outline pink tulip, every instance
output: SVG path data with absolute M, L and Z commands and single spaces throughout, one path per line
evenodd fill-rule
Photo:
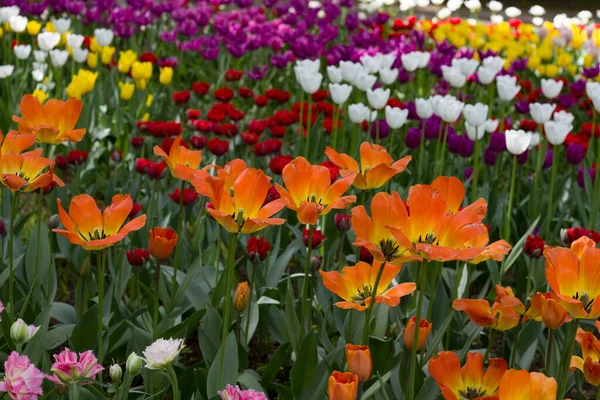
M 38 398 L 43 392 L 41 385 L 44 378 L 44 374 L 32 364 L 27 356 L 21 356 L 16 352 L 12 352 L 8 358 L 4 365 L 5 369 L 5 376 L 3 381 L 0 381 L 0 392 L 7 392 L 11 399 L 24 400 L 33 400 Z
M 51 368 L 54 375 L 46 377 L 50 380 L 58 384 L 69 383 L 77 383 L 87 379 L 91 380 L 105 368 L 97 364 L 97 360 L 92 351 L 87 351 L 79 354 L 79 361 L 76 353 L 67 348 L 57 355 L 54 355 L 55 361 Z

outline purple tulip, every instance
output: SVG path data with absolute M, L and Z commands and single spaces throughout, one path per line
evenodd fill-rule
M 405 143 L 406 147 L 412 149 L 416 149 L 420 147 L 421 143 L 422 132 L 419 128 L 413 127 L 412 127 L 407 130 L 407 133 L 405 139 Z
M 469 167 L 467 169 L 466 167 L 463 173 L 463 179 L 464 181 L 468 181 L 471 177 L 473 173 L 473 168 Z
M 544 161 L 542 167 L 543 169 L 547 169 L 551 167 L 553 162 L 553 150 L 551 149 L 547 149 L 547 150 Z
M 496 162 L 498 154 L 499 153 L 495 151 L 489 147 L 487 147 L 484 151 L 483 156 L 483 160 L 486 165 L 490 166 L 494 166 Z
M 497 153 L 502 152 L 506 150 L 506 143 L 505 134 L 503 133 L 492 133 L 490 136 L 490 143 L 489 145 L 490 149 Z
M 435 139 L 442 135 L 440 133 L 441 123 L 441 118 L 435 114 L 428 118 L 425 122 L 425 137 L 430 140 Z
M 580 188 L 584 188 L 585 186 L 585 180 L 584 175 L 586 168 L 582 167 L 581 166 L 578 170 L 577 178 L 578 184 Z M 588 168 L 587 171 L 591 182 L 593 183 L 595 179 L 595 169 L 591 168 Z
M 371 125 L 371 129 L 370 131 L 372 139 L 376 140 L 377 136 L 377 126 L 379 126 L 379 139 L 384 139 L 388 137 L 389 135 L 390 129 L 385 119 L 378 119 Z
M 584 147 L 577 143 L 572 143 L 567 146 L 566 155 L 567 160 L 570 164 L 575 165 L 581 163 L 585 155 L 585 151 Z
M 523 165 L 527 163 L 528 159 L 529 150 L 528 150 L 523 153 L 517 156 L 517 162 L 519 165 Z

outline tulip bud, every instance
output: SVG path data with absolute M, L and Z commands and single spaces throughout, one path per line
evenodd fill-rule
M 344 232 L 348 231 L 351 227 L 351 219 L 350 215 L 344 214 L 336 214 L 335 218 L 335 222 L 336 228 L 340 231 Z
M 33 325 L 27 325 L 23 320 L 19 318 L 12 325 L 10 329 L 10 335 L 13 341 L 18 344 L 24 344 L 31 340 L 35 335 L 40 328 Z
M 0 237 L 5 237 L 7 234 L 6 226 L 3 219 L 0 216 Z
M 234 294 L 233 305 L 235 310 L 238 312 L 242 312 L 248 307 L 250 298 L 251 289 L 248 282 L 242 282 L 237 285 Z
M 48 228 L 51 230 L 56 228 L 59 226 L 60 220 L 58 214 L 52 214 L 48 219 Z
M 320 230 L 316 230 L 312 228 L 304 228 L 302 238 L 304 245 L 308 247 L 309 243 L 309 237 L 311 240 L 311 246 L 313 250 L 319 248 L 324 242 L 326 238 Z
M 126 362 L 126 369 L 127 373 L 133 377 L 138 375 L 141 371 L 143 366 L 143 362 L 142 358 L 138 356 L 135 352 L 132 352 L 129 356 Z
M 109 370 L 109 374 L 112 381 L 113 382 L 118 384 L 121 380 L 122 376 L 122 369 L 118 364 L 114 364 L 110 366 Z
M 365 345 L 360 345 L 346 344 L 346 358 L 349 371 L 357 376 L 360 383 L 367 381 L 371 377 L 372 371 L 372 361 L 369 347 Z
M 322 262 L 322 256 L 313 256 L 312 258 L 311 256 L 310 266 L 313 271 L 317 271 L 320 270 Z
M 358 377 L 350 372 L 343 373 L 339 371 L 334 371 L 330 376 L 328 382 L 328 400 L 353 400 L 357 398 L 358 381 Z
M 414 338 L 415 333 L 416 317 L 409 318 L 409 320 L 404 330 L 403 338 L 405 345 L 409 350 L 413 350 Z M 432 328 L 432 324 L 424 319 L 420 319 L 418 335 L 418 341 L 416 350 L 420 350 L 425 344 L 428 336 Z

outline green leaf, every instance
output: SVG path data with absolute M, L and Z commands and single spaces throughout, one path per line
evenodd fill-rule
M 296 361 L 293 366 L 290 373 L 291 379 L 291 391 L 297 395 L 303 391 L 310 382 L 316 371 L 318 361 L 317 352 L 317 338 L 315 332 L 310 332 L 304 339 L 297 354 Z
M 75 325 L 73 324 L 69 324 L 67 325 L 61 325 L 48 332 L 45 338 L 44 343 L 44 348 L 47 350 L 51 350 L 56 348 L 66 342 L 71 335 Z
M 261 384 L 267 388 L 275 378 L 281 368 L 285 362 L 288 358 L 288 350 L 291 344 L 287 343 L 284 343 L 277 348 L 266 367 L 261 380 Z
M 226 342 L 222 345 L 217 354 L 214 361 L 209 370 L 207 384 L 207 394 L 209 398 L 216 395 L 219 390 L 223 390 L 227 384 L 235 385 L 238 377 L 238 359 L 237 344 L 235 339 L 234 332 L 231 332 L 226 339 Z
M 49 306 L 39 314 L 34 321 L 34 325 L 41 327 L 36 334 L 27 345 L 24 353 L 29 356 L 30 360 L 34 363 L 38 363 L 44 355 L 44 346 L 43 346 L 46 335 L 48 331 L 48 327 L 50 319 L 51 312 L 51 308 Z
M 48 231 L 45 222 L 40 221 L 33 230 L 29 240 L 26 252 L 25 261 L 27 281 L 32 286 L 36 275 L 36 257 L 38 262 L 37 269 L 37 283 L 44 282 L 50 267 L 51 254 L 50 253 L 50 247 L 48 237 Z M 39 255 L 38 252 L 38 228 L 39 230 Z
M 512 250 L 502 265 L 500 274 L 501 278 L 510 268 L 518 258 L 522 252 L 526 239 L 533 231 L 537 225 L 539 221 L 541 216 L 538 216 L 535 221 L 531 224 L 529 228 L 514 246 Z
M 74 328 L 70 339 L 74 351 L 81 352 L 92 349 L 96 346 L 98 335 L 98 310 L 97 305 L 94 305 L 84 314 Z
M 289 338 L 293 348 L 295 352 L 298 352 L 300 342 L 300 338 L 301 330 L 300 323 L 297 316 L 294 305 L 294 300 L 291 285 L 291 280 L 288 280 L 287 290 L 286 293 L 285 310 L 286 326 Z
M 392 372 L 393 371 L 390 371 L 382 376 L 380 381 L 379 380 L 372 384 L 368 389 L 364 391 L 362 396 L 361 399 L 366 400 L 370 398 L 374 395 L 379 391 L 382 390 L 381 386 L 381 382 L 385 383 L 386 382 L 390 379 Z

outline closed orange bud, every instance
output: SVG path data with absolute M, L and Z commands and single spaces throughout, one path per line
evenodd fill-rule
M 585 379 L 588 383 L 594 386 L 600 386 L 600 362 L 594 362 L 591 358 L 587 357 L 585 361 L 583 370 Z
M 168 258 L 172 252 L 178 240 L 178 235 L 173 229 L 169 228 L 154 227 L 156 228 L 149 230 L 149 249 L 152 256 L 159 260 L 164 260 Z
M 403 337 L 405 345 L 409 350 L 413 350 L 414 338 L 415 333 L 416 317 L 411 317 L 405 327 Z M 417 350 L 420 350 L 425 344 L 429 334 L 432 328 L 432 324 L 426 320 L 421 318 L 419 322 L 419 333 L 417 346 Z
M 358 380 L 357 376 L 349 372 L 334 371 L 329 377 L 328 386 L 328 400 L 355 400 L 357 396 Z
M 360 382 L 365 382 L 371 377 L 372 369 L 372 361 L 369 347 L 365 345 L 360 345 L 346 344 L 346 357 L 349 371 L 357 376 Z
M 551 292 L 549 293 L 538 293 L 532 297 L 530 308 L 525 315 L 537 321 L 542 320 L 549 329 L 559 329 L 563 324 L 572 320 L 566 309 L 562 305 L 558 297 L 555 293 Z
M 237 312 L 242 312 L 248 307 L 250 298 L 250 294 L 251 290 L 249 285 L 246 281 L 238 284 L 236 288 L 234 293 L 233 306 Z

